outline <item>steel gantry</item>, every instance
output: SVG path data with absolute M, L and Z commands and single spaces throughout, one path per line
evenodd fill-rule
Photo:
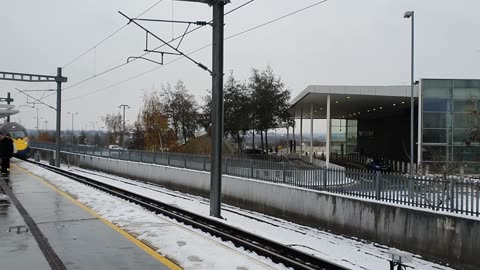
M 62 77 L 62 67 L 57 67 L 57 76 L 47 75 L 32 74 L 9 72 L 0 72 L 0 80 L 18 81 L 27 82 L 57 82 L 57 105 L 55 109 L 56 111 L 56 141 L 55 162 L 55 166 L 60 167 L 60 146 L 61 116 L 61 84 L 67 82 L 67 77 Z

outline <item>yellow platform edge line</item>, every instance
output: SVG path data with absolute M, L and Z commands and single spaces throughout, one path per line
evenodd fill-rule
M 117 226 L 109 221 L 105 219 L 88 207 L 75 199 L 68 194 L 51 184 L 44 178 L 35 174 L 20 166 L 15 164 L 11 164 L 37 179 L 44 184 L 56 192 L 68 199 L 76 205 L 89 213 L 100 220 L 105 224 L 126 238 L 132 242 L 148 254 L 163 264 L 167 267 L 172 270 L 182 270 L 182 268 L 170 260 L 165 257 L 161 255 L 152 248 L 139 240 L 132 235 Z

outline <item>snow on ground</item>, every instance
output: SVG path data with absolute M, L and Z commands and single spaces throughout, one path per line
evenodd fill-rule
M 31 164 L 23 162 L 16 163 L 35 173 L 48 179 L 52 184 L 73 195 L 81 202 L 87 205 L 106 219 L 126 230 L 138 236 L 140 240 L 145 241 L 156 247 L 161 254 L 165 254 L 176 261 L 186 269 L 244 269 L 232 267 L 242 265 L 248 269 L 259 269 L 267 265 L 259 265 L 243 256 L 223 255 L 224 251 L 219 247 L 223 245 L 234 246 L 224 242 L 213 244 L 212 237 L 207 234 L 202 233 L 206 238 L 200 239 L 190 232 L 191 228 L 180 230 L 170 222 L 166 222 L 163 218 L 117 198 L 107 195 Z M 352 269 L 389 269 L 389 265 L 387 260 L 389 247 L 353 238 L 349 238 L 286 221 L 281 219 L 223 204 L 222 209 L 222 215 L 225 223 L 257 234 Z M 204 198 L 165 189 L 155 185 L 127 179 L 99 172 L 88 171 L 74 167 L 69 167 L 74 172 L 146 196 L 205 216 L 209 216 L 209 201 Z M 413 262 L 409 264 L 409 269 L 453 269 L 448 267 L 423 260 L 417 255 L 413 255 Z M 286 269 L 282 266 L 270 263 L 264 259 L 264 262 L 275 269 Z M 238 252 L 257 258 L 251 253 L 237 248 Z
M 155 248 L 159 253 L 175 262 L 185 270 L 223 270 L 227 269 L 244 270 L 269 269 L 288 269 L 283 266 L 272 262 L 269 258 L 261 257 L 255 254 L 236 247 L 231 242 L 224 242 L 210 235 L 165 217 L 146 210 L 137 205 L 125 201 L 74 181 L 34 165 L 21 161 L 16 164 L 46 179 L 58 188 L 74 197 L 80 202 L 86 205 L 105 219 L 115 224 L 135 236 L 140 240 Z

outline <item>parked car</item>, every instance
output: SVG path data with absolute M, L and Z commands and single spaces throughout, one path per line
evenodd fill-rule
M 254 149 L 245 149 L 244 152 L 246 155 L 266 155 L 267 153 L 267 152 L 261 149 L 256 148 Z
M 391 171 L 391 166 L 384 160 L 380 158 L 373 158 L 375 159 L 370 158 L 368 160 L 367 158 L 366 166 L 367 170 L 372 171 L 379 171 L 386 172 Z
M 117 145 L 109 145 L 108 149 L 109 148 L 111 150 L 116 150 L 121 151 L 125 150 L 125 149 Z

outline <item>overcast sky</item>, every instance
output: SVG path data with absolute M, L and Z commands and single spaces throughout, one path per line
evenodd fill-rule
M 329 0 L 324 3 L 287 18 L 230 39 L 225 44 L 225 71 L 233 70 L 238 79 L 248 79 L 252 68 L 265 68 L 268 64 L 282 78 L 294 97 L 311 84 L 350 84 L 387 85 L 408 84 L 410 63 L 410 22 L 402 17 L 405 10 L 415 10 L 416 52 L 416 77 L 480 78 L 480 16 L 480 0 L 402 0 Z M 0 11 L 0 71 L 6 71 L 41 74 L 54 74 L 57 67 L 64 66 L 128 22 L 117 11 L 121 11 L 132 17 L 137 16 L 158 1 L 96 0 L 75 1 L 71 0 L 19 0 L 15 1 L 3 1 Z M 64 75 L 68 77 L 68 83 L 64 85 L 62 112 L 62 129 L 71 129 L 71 116 L 66 112 L 79 112 L 75 119 L 75 129 L 91 129 L 93 121 L 98 130 L 103 124 L 100 117 L 107 113 L 118 112 L 120 103 L 130 105 L 126 118 L 132 124 L 142 104 L 143 93 L 165 84 L 183 80 L 190 91 L 196 95 L 199 103 L 211 85 L 210 75 L 185 59 L 163 66 L 139 60 L 70 88 L 69 86 L 126 62 L 128 57 L 141 55 L 145 45 L 145 34 L 137 26 L 130 24 L 106 41 L 64 68 Z M 254 2 L 226 16 L 225 37 L 230 36 L 317 2 L 312 0 L 255 0 Z M 28 128 L 35 128 L 38 107 L 43 129 L 47 119 L 49 130 L 54 128 L 55 112 L 45 106 L 27 107 L 27 98 L 14 89 L 38 89 L 55 88 L 55 84 L 0 81 L 0 96 L 5 97 L 9 90 L 22 111 L 11 119 L 20 122 Z M 211 19 L 211 9 L 207 5 L 164 0 L 145 14 L 141 18 L 172 19 L 193 21 Z M 205 27 L 185 37 L 180 49 L 187 53 L 209 44 L 211 40 L 211 27 Z M 172 24 L 142 23 L 161 37 L 168 40 L 184 31 L 186 25 Z M 211 47 L 192 54 L 193 58 L 211 68 Z M 226 7 L 226 12 L 248 1 L 233 0 Z M 156 70 L 123 83 L 117 83 L 159 66 Z M 55 106 L 55 94 L 42 100 Z M 38 97 L 52 93 L 28 92 Z M 164 58 L 166 62 L 176 59 L 172 56 Z

